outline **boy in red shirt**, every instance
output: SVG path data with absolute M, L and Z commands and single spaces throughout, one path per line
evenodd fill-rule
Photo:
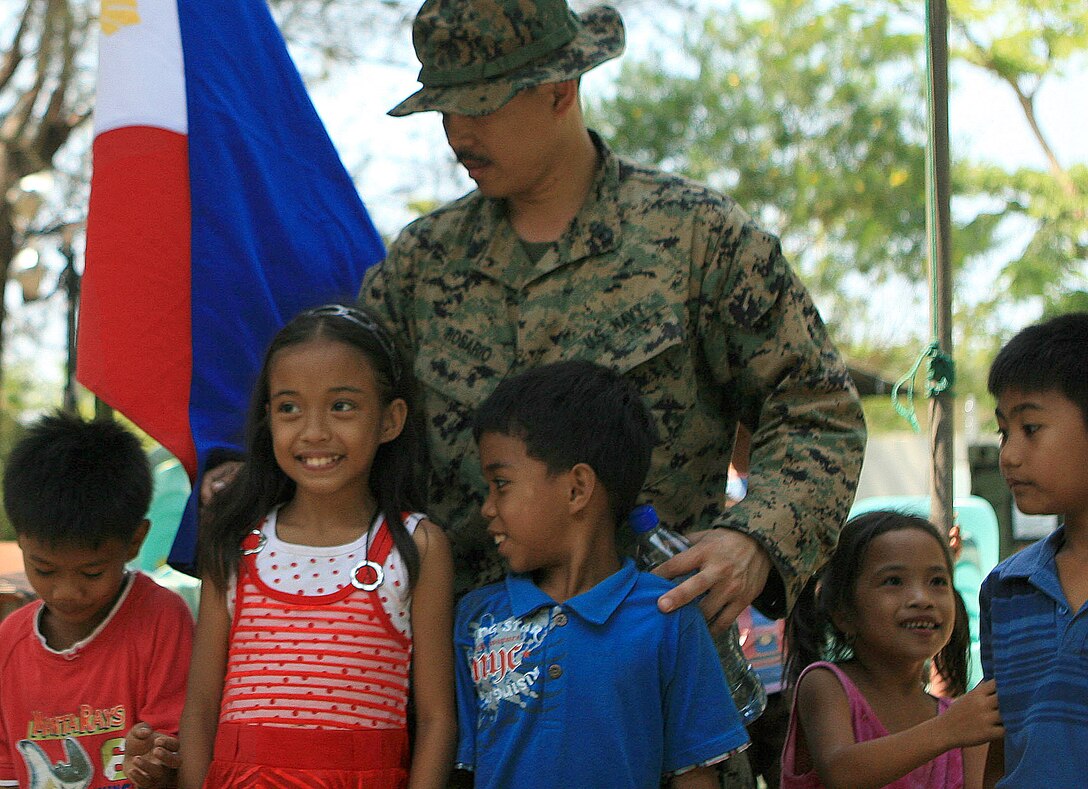
M 183 702 L 192 638 L 192 616 L 181 597 L 125 566 L 136 556 L 150 526 L 145 517 L 153 487 L 147 458 L 136 437 L 113 421 L 85 422 L 77 416 L 56 413 L 35 423 L 10 453 L 4 473 L 4 504 L 23 553 L 26 576 L 40 600 L 16 611 L 0 624 L 0 787 L 107 789 L 131 786 L 122 769 L 125 732 L 139 719 L 164 732 L 176 733 Z

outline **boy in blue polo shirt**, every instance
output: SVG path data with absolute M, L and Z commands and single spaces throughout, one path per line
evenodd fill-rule
M 1088 770 L 1088 674 L 1088 526 L 1088 312 L 1064 315 L 1021 331 L 999 352 L 989 372 L 988 389 L 997 399 L 996 413 L 1001 441 L 1000 468 L 1020 510 L 1027 514 L 1058 514 L 1063 522 L 1053 534 L 1005 560 L 989 574 L 981 589 L 981 654 L 985 679 L 996 678 L 999 706 L 1005 729 L 1004 739 L 991 743 L 987 763 L 985 787 L 1082 787 Z
M 662 615 L 656 600 L 672 583 L 635 569 L 632 560 L 619 557 L 615 532 L 633 506 L 645 480 L 656 435 L 653 419 L 634 385 L 616 373 L 589 362 L 569 361 L 536 368 L 503 381 L 478 409 L 474 429 L 489 493 L 481 511 L 489 521 L 488 531 L 510 570 L 505 580 L 469 593 L 458 605 L 455 629 L 455 665 L 459 722 L 458 768 L 474 771 L 475 787 L 624 787 L 656 789 L 666 777 L 672 787 L 718 787 L 716 765 L 744 747 L 749 740 L 734 707 L 705 621 L 695 605 Z

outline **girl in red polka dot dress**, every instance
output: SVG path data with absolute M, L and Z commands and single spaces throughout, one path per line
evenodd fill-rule
M 368 311 L 333 304 L 300 314 L 279 332 L 268 349 L 247 420 L 247 463 L 217 500 L 201 532 L 199 553 L 203 583 L 188 692 L 180 730 L 181 787 L 324 787 L 328 789 L 395 789 L 445 786 L 455 735 L 451 642 L 452 564 L 448 541 L 441 529 L 420 514 L 422 434 L 415 409 L 415 380 L 392 335 Z M 411 754 L 408 739 L 408 702 L 411 683 L 414 727 Z

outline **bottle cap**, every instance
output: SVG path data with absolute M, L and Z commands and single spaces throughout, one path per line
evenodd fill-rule
M 643 504 L 635 507 L 628 515 L 628 524 L 632 531 L 638 534 L 644 533 L 658 526 L 660 522 L 658 515 L 654 507 L 648 504 Z

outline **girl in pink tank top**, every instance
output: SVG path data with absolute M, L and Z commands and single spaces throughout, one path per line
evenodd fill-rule
M 203 582 L 187 699 L 180 728 L 181 789 L 237 787 L 320 787 L 324 789 L 397 789 L 445 786 L 454 747 L 455 725 L 452 666 L 452 559 L 444 532 L 417 513 L 423 504 L 419 482 L 422 448 L 412 370 L 390 333 L 367 311 L 335 304 L 301 313 L 277 334 L 267 352 L 247 419 L 247 463 L 218 496 L 201 528 L 199 556 Z M 415 724 L 411 753 L 408 744 L 409 676 Z
M 796 693 L 783 757 L 781 786 L 785 789 L 848 787 L 852 789 L 977 789 L 981 787 L 987 742 L 1003 734 L 992 680 L 966 693 L 969 641 L 966 611 L 952 584 L 953 563 L 947 543 L 930 521 L 901 512 L 877 511 L 853 518 L 843 529 L 835 553 L 820 574 L 806 586 L 787 622 L 787 681 Z M 955 700 L 933 698 L 925 689 L 930 660 Z

